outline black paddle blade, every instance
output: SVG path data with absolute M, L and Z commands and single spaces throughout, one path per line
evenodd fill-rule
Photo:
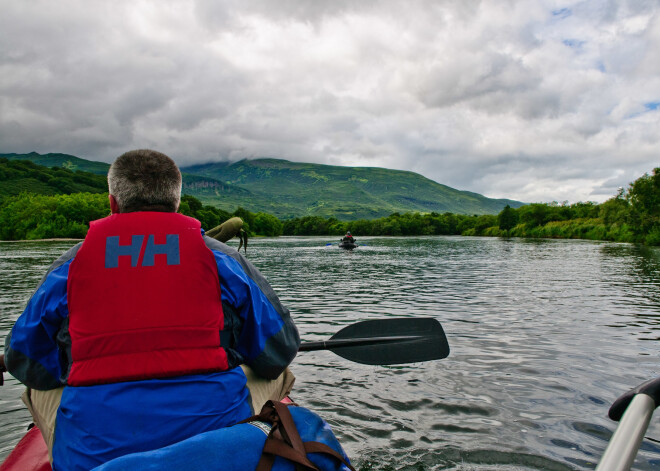
M 432 318 L 389 318 L 380 320 L 369 320 L 350 325 L 341 330 L 327 341 L 306 343 L 300 346 L 300 351 L 321 350 L 330 350 L 342 357 L 358 363 L 374 365 L 392 365 L 427 361 L 441 359 L 447 357 L 450 351 L 446 336 L 439 322 Z

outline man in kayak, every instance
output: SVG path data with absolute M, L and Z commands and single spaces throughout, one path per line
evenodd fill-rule
M 177 213 L 181 194 L 181 174 L 175 163 L 165 155 L 151 150 L 137 150 L 121 155 L 111 166 L 108 176 L 111 216 L 91 223 L 86 239 L 65 253 L 50 267 L 5 341 L 5 362 L 9 372 L 28 387 L 24 399 L 48 445 L 54 470 L 90 469 L 115 457 L 170 445 L 200 433 L 231 425 L 250 416 L 268 399 L 280 400 L 290 392 L 293 380 L 287 367 L 296 355 L 301 340 L 290 315 L 260 272 L 235 250 L 203 234 L 199 221 Z
M 347 243 L 354 243 L 355 241 L 354 237 L 351 234 L 349 230 L 344 237 L 343 236 L 342 242 Z

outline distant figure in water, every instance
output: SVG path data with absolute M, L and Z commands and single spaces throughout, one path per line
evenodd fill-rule
M 350 231 L 349 230 L 343 238 L 342 237 L 342 242 L 347 243 L 355 243 L 355 240 Z

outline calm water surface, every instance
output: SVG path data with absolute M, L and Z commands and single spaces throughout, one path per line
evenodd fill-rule
M 328 420 L 354 463 L 362 468 L 378 470 L 497 469 L 580 470 L 594 468 L 616 425 L 607 418 L 608 407 L 618 395 L 646 380 L 660 375 L 660 250 L 620 244 L 579 241 L 534 241 L 460 237 L 358 238 L 364 245 L 349 253 L 337 248 L 332 238 L 251 239 L 247 257 L 264 273 L 296 320 L 304 341 L 322 340 L 354 321 L 399 316 L 429 316 L 440 320 L 448 336 L 452 354 L 445 360 L 394 367 L 374 367 L 348 362 L 330 352 L 308 352 L 299 354 L 291 368 L 298 377 L 292 397 Z M 0 344 L 48 265 L 74 242 L 0 243 Z M 0 392 L 0 459 L 4 459 L 31 421 L 19 398 L 23 387 L 8 376 Z M 660 413 L 652 422 L 634 468 L 640 470 L 660 469 L 660 424 Z

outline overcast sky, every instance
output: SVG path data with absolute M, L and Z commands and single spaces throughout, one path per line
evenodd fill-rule
M 180 1 L 0 0 L 0 153 L 59 152 L 107 162 L 129 149 L 154 148 L 171 156 L 181 165 L 212 161 L 270 157 L 305 162 L 411 170 L 443 184 L 489 196 L 530 202 L 603 201 L 660 163 L 660 1 L 426 0 L 212 0 Z

